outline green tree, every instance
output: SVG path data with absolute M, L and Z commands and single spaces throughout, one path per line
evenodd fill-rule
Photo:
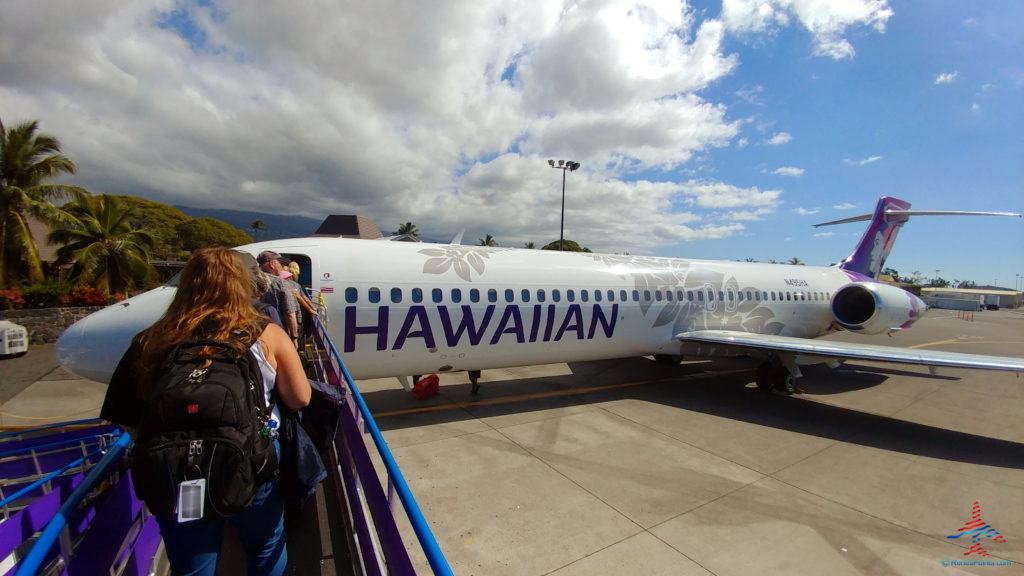
M 489 233 L 483 238 L 479 239 L 479 245 L 482 246 L 494 247 L 498 246 L 497 241 Z
M 70 278 L 75 284 L 91 286 L 107 293 L 125 293 L 156 278 L 155 270 L 149 262 L 149 250 L 154 244 L 154 238 L 146 232 L 133 227 L 131 223 L 131 211 L 122 205 L 114 196 L 87 197 L 65 205 L 63 209 L 71 218 L 48 235 L 49 242 L 63 245 L 58 251 L 58 264 L 72 264 Z
M 588 253 L 592 251 L 588 248 L 580 247 L 578 243 L 569 239 L 564 239 L 564 251 L 581 252 Z M 560 241 L 556 240 L 542 247 L 542 250 L 551 250 L 558 251 Z
M 787 264 L 792 265 L 802 265 L 806 264 L 797 257 L 794 257 L 787 261 Z
M 26 218 L 29 214 L 53 226 L 67 220 L 66 214 L 54 206 L 51 202 L 86 197 L 88 192 L 77 186 L 47 183 L 62 174 L 73 174 L 76 168 L 73 162 L 61 152 L 60 142 L 53 136 L 38 131 L 38 121 L 27 121 L 7 129 L 0 120 L 0 288 L 24 276 L 35 283 L 43 280 L 42 264 L 35 241 L 30 232 Z
M 264 221 L 260 220 L 254 220 L 250 225 L 250 229 L 252 230 L 252 235 L 254 239 L 260 232 L 266 231 L 266 225 Z
M 191 251 L 201 248 L 222 246 L 231 247 L 250 243 L 254 240 L 247 234 L 222 221 L 210 218 L 196 218 L 180 224 L 176 228 L 184 250 Z
M 414 238 L 419 238 L 420 231 L 418 230 L 417 226 L 410 222 L 405 223 L 400 225 L 397 230 L 395 234 L 398 235 L 408 235 Z
M 534 249 L 536 248 L 535 243 L 531 241 L 524 244 L 524 248 L 529 249 Z
M 154 259 L 166 260 L 173 259 L 183 259 L 188 256 L 181 244 L 181 240 L 178 236 L 177 226 L 189 221 L 191 218 L 172 206 L 133 196 L 118 195 L 117 199 L 120 204 L 131 212 L 130 223 L 135 229 L 144 229 L 154 237 L 155 244 L 151 252 Z

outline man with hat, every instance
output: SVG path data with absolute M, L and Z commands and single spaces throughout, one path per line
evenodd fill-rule
M 257 262 L 262 270 L 270 275 L 270 287 L 265 294 L 261 297 L 261 301 L 277 308 L 283 322 L 286 331 L 291 337 L 293 341 L 297 346 L 299 333 L 297 318 L 298 304 L 291 289 L 279 275 L 283 268 L 280 261 L 282 255 L 270 250 L 265 250 L 258 255 Z

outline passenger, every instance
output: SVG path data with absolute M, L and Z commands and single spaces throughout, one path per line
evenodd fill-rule
M 261 269 L 269 274 L 271 278 L 271 287 L 260 300 L 276 307 L 284 324 L 286 331 L 297 348 L 298 340 L 300 334 L 298 328 L 298 316 L 299 306 L 294 291 L 278 274 L 284 269 L 280 262 L 281 256 L 277 252 L 266 250 L 259 254 L 257 261 Z
M 253 304 L 259 313 L 267 317 L 272 321 L 283 329 L 284 326 L 276 307 L 260 300 L 269 289 L 271 281 L 269 275 L 264 272 L 260 269 L 256 260 L 249 252 L 237 251 L 243 262 L 253 276 L 254 291 Z
M 286 259 L 282 258 L 283 268 L 279 276 L 289 283 L 293 289 L 297 301 L 300 307 L 299 321 L 300 329 L 299 333 L 301 337 L 305 337 L 309 335 L 312 327 L 312 318 L 318 316 L 316 308 L 306 294 L 304 288 L 298 281 L 301 271 L 297 262 L 291 261 L 284 265 Z
M 127 427 L 139 427 L 142 408 L 157 377 L 157 371 L 171 350 L 181 342 L 200 338 L 252 342 L 249 348 L 259 361 L 267 396 L 276 388 L 278 400 L 294 411 L 309 404 L 312 391 L 298 355 L 287 334 L 275 324 L 261 322 L 250 300 L 253 293 L 253 277 L 236 251 L 225 248 L 208 248 L 195 251 L 182 272 L 176 294 L 166 313 L 149 328 L 137 335 L 111 380 L 100 416 Z M 284 533 L 284 504 L 279 477 L 273 477 L 260 487 L 251 507 L 228 519 L 179 523 L 174 515 L 156 515 L 173 574 L 214 575 L 226 521 L 234 526 L 247 553 L 249 574 L 280 575 L 285 573 L 288 561 Z M 281 422 L 276 405 L 271 418 Z M 275 438 L 275 446 L 280 454 L 280 446 Z

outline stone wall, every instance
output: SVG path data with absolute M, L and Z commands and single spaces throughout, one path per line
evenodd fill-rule
M 68 327 L 75 322 L 94 312 L 103 308 L 103 306 L 88 307 L 56 308 L 0 311 L 0 320 L 7 320 L 25 327 L 28 331 L 30 344 L 35 345 L 55 342 L 59 335 Z

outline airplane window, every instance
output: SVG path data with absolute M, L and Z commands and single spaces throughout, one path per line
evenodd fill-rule
M 527 289 L 522 289 L 521 294 L 521 298 L 524 303 L 530 301 L 530 291 Z
M 643 300 L 646 301 L 650 301 L 651 299 L 651 292 L 648 290 L 644 290 L 643 293 Z
M 724 293 L 723 291 L 719 291 L 718 294 L 718 300 L 720 301 L 724 301 L 725 299 Z
M 589 300 L 589 291 L 587 290 L 581 290 L 580 294 L 581 300 L 581 301 L 586 302 L 590 301 Z
M 348 287 L 345 291 L 345 299 L 347 303 L 356 303 L 358 300 L 358 289 L 354 287 Z
M 497 302 L 497 291 L 494 289 L 489 289 L 487 293 L 488 302 L 494 303 Z
M 776 300 L 776 293 L 775 291 L 771 291 L 771 300 L 774 301 Z
M 671 290 L 667 290 L 669 291 L 666 291 L 665 295 L 668 301 L 673 301 L 674 299 L 674 294 Z
M 715 297 L 715 295 L 714 291 L 708 291 L 707 297 L 708 301 L 714 301 Z
M 569 302 L 574 302 L 576 298 L 575 294 L 575 290 L 571 289 L 567 289 L 569 290 L 566 290 L 566 300 Z
M 635 302 L 639 301 L 640 297 L 639 296 L 639 291 L 635 290 L 633 290 L 631 296 L 632 294 L 632 300 Z
M 738 301 L 742 302 L 744 298 L 743 292 L 737 292 L 736 294 Z
M 787 301 L 788 301 L 792 300 L 792 296 L 791 292 L 787 291 L 786 290 L 785 296 Z
M 480 301 L 480 295 L 479 290 L 474 288 L 470 290 L 469 296 L 471 302 L 476 303 Z
M 619 293 L 619 300 L 624 302 L 628 300 L 627 296 L 627 292 L 624 290 L 620 290 Z
M 369 288 L 368 295 L 369 301 L 372 303 L 379 303 L 381 297 L 379 288 L 375 287 Z
M 735 297 L 735 293 L 730 290 L 730 291 L 727 292 L 729 302 L 733 302 Z
M 443 291 L 439 288 L 433 288 L 432 291 L 432 301 L 435 303 L 441 303 L 443 299 Z
M 402 300 L 402 292 L 401 288 L 395 287 L 390 290 L 391 300 L 392 303 L 400 303 Z
M 595 290 L 594 293 L 594 298 L 596 302 L 601 302 L 603 298 L 602 291 L 600 290 Z
M 607 290 L 607 299 L 610 303 L 615 301 L 615 294 L 614 290 Z
M 559 302 L 561 299 L 561 295 L 560 290 L 556 289 L 555 289 L 553 290 L 552 291 L 552 301 L 555 302 Z
M 423 300 L 423 294 L 421 288 L 413 288 L 411 292 L 411 298 L 414 303 L 421 303 Z
M 660 302 L 661 301 L 663 296 L 661 292 L 662 291 L 655 291 L 654 294 L 655 300 Z
M 688 290 L 687 292 L 686 290 L 686 300 L 692 302 L 693 300 L 693 292 L 692 290 Z
M 538 289 L 537 294 L 537 301 L 540 302 L 545 302 L 546 298 L 546 294 L 544 289 Z
M 462 296 L 461 290 L 456 288 L 457 289 L 452 289 L 451 293 L 451 297 L 452 301 L 456 303 L 461 302 Z
M 703 294 L 705 294 L 701 291 L 698 291 L 696 292 L 697 296 L 697 300 L 701 302 L 703 302 Z
M 514 291 L 511 289 L 505 289 L 504 293 L 505 299 L 505 301 L 510 303 L 514 301 Z

